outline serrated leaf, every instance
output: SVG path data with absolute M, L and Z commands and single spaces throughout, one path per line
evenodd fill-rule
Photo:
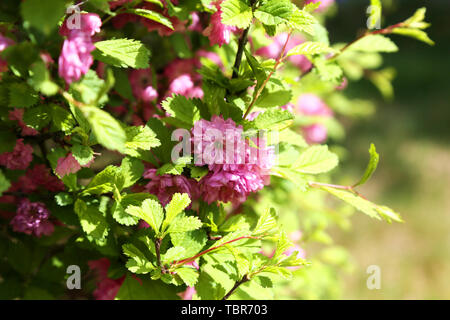
M 131 187 L 141 178 L 143 174 L 145 169 L 144 165 L 141 160 L 134 158 L 129 157 L 125 157 L 122 161 L 120 166 L 121 174 L 123 178 L 123 184 L 118 186 L 119 189 Z
M 107 148 L 112 150 L 116 150 L 120 152 L 125 152 L 126 134 L 119 122 L 107 112 L 103 110 L 96 107 L 90 107 L 86 106 L 82 108 L 83 114 L 89 123 L 91 127 L 93 133 L 98 142 Z
M 125 153 L 131 156 L 139 158 L 142 156 L 142 151 L 147 151 L 154 147 L 157 147 L 161 145 L 160 141 L 157 138 L 155 133 L 147 126 L 131 126 L 124 129 L 127 137 L 127 141 L 125 144 Z
M 195 268 L 189 267 L 181 267 L 176 270 L 176 272 L 187 286 L 193 287 L 197 282 L 199 277 L 199 273 L 198 272 Z
M 157 12 L 145 9 L 140 8 L 136 8 L 134 9 L 130 9 L 125 12 L 129 13 L 134 14 L 159 23 L 163 25 L 172 30 L 174 30 L 173 24 L 172 23 L 168 18 Z
M 264 211 L 264 212 L 259 219 L 252 233 L 254 235 L 258 235 L 266 233 L 270 231 L 271 231 L 277 227 L 277 223 L 276 219 L 277 215 L 275 209 L 273 208 L 269 208 Z
M 66 133 L 70 132 L 76 124 L 76 122 L 74 118 L 70 112 L 63 108 L 57 105 L 50 105 L 52 106 L 48 106 L 51 110 L 51 119 L 53 127 L 57 129 Z
M 30 107 L 34 105 L 38 102 L 39 96 L 31 87 L 24 83 L 13 83 L 9 88 L 9 105 L 12 107 L 22 108 L 26 108 Z
M 111 192 L 114 190 L 114 186 L 117 186 L 118 190 L 122 188 L 125 179 L 119 167 L 114 166 L 110 165 L 100 172 L 90 181 L 85 190 L 83 190 L 82 195 L 98 195 Z
M 121 197 L 120 200 L 116 200 L 116 202 L 112 208 L 112 215 L 115 220 L 119 223 L 128 226 L 135 225 L 139 222 L 139 218 L 135 216 L 128 214 L 125 210 L 129 205 L 133 205 L 140 206 L 143 201 L 151 198 L 155 200 L 154 196 L 147 193 L 130 193 L 132 194 L 127 194 Z
M 411 37 L 415 39 L 426 43 L 430 45 L 434 45 L 435 43 L 428 35 L 425 31 L 417 29 L 407 28 L 393 28 L 392 33 L 401 35 Z
M 113 40 L 108 40 L 96 42 L 95 45 L 97 49 L 92 53 L 95 58 L 110 65 L 124 68 L 129 67 L 137 69 L 141 69 L 148 68 L 149 64 L 150 52 L 145 46 L 144 44 L 137 40 L 127 39 L 115 39 Z
M 362 177 L 359 182 L 354 185 L 355 187 L 363 184 L 370 179 L 370 178 L 375 171 L 378 165 L 379 161 L 379 155 L 376 151 L 375 145 L 371 144 L 369 151 L 370 157 L 368 165 L 364 174 Z
M 254 12 L 254 16 L 264 24 L 270 26 L 277 25 L 283 23 L 287 23 L 293 12 L 293 5 L 290 1 L 286 0 L 268 0 Z
M 141 206 L 135 206 L 131 205 L 127 207 L 125 211 L 129 214 L 137 217 L 143 220 L 149 224 L 155 232 L 155 233 L 159 234 L 160 229 L 164 216 L 163 209 L 159 202 L 155 200 L 151 199 L 147 199 L 143 201 Z
M 242 0 L 226 0 L 221 3 L 221 7 L 222 11 L 221 18 L 222 23 L 226 25 L 235 26 L 241 29 L 247 28 L 250 24 L 252 20 L 253 16 L 252 12 L 252 8 L 248 6 L 246 2 Z
M 65 192 L 61 192 L 55 195 L 55 199 L 56 203 L 60 206 L 66 206 L 72 204 L 74 201 L 73 196 L 68 193 Z
M 327 172 L 331 170 L 337 166 L 338 162 L 338 156 L 328 150 L 328 146 L 324 145 L 322 146 L 312 146 L 306 149 L 301 153 L 299 158 L 292 164 L 291 168 L 301 173 L 308 174 L 317 174 Z
M 198 109 L 192 101 L 181 95 L 172 95 L 172 96 L 163 101 L 162 104 L 163 109 L 170 114 L 173 118 L 177 119 L 186 124 L 189 129 L 196 121 L 200 119 L 200 114 Z
M 308 181 L 306 180 L 304 175 L 292 169 L 284 167 L 273 167 L 272 170 L 272 174 L 283 177 L 293 183 L 296 187 L 300 189 L 300 191 L 306 191 L 308 187 Z
M 81 166 L 87 165 L 90 161 L 92 161 L 94 157 L 92 148 L 88 146 L 78 144 L 74 144 L 71 149 L 73 157 L 74 157 Z
M 379 206 L 361 197 L 353 192 L 346 190 L 338 189 L 324 186 L 320 188 L 326 191 L 349 204 L 357 209 L 373 218 L 380 219 L 380 217 L 384 218 L 385 220 L 389 222 L 392 220 L 398 222 L 403 222 L 399 214 L 395 212 L 389 208 L 384 206 Z
M 191 216 L 185 216 L 185 214 L 180 214 L 175 218 L 169 226 L 166 232 L 168 233 L 185 232 L 196 230 L 202 227 L 202 222 L 197 218 L 199 217 Z
M 51 120 L 51 107 L 47 105 L 41 105 L 26 109 L 23 116 L 23 120 L 26 124 L 28 126 L 36 130 L 41 130 L 49 124 Z
M 253 122 L 255 129 L 274 130 L 279 130 L 286 127 L 290 125 L 290 124 L 294 118 L 293 114 L 288 111 L 277 108 L 272 108 L 258 115 Z
M 398 47 L 394 42 L 388 38 L 382 35 L 377 34 L 375 35 L 368 35 L 363 37 L 346 48 L 349 51 L 356 51 L 372 53 L 375 52 L 398 52 Z
M 312 55 L 326 53 L 334 53 L 335 51 L 334 49 L 329 47 L 327 44 L 320 42 L 307 41 L 300 44 L 298 45 L 288 51 L 287 56 L 300 55 Z
M 174 261 L 180 260 L 184 255 L 185 250 L 183 247 L 179 246 L 175 246 L 168 249 L 166 253 L 164 255 L 163 254 L 161 259 L 163 263 L 171 263 Z
M 162 226 L 162 230 L 166 230 L 167 226 L 169 226 L 176 217 L 176 216 L 182 212 L 188 207 L 191 202 L 191 198 L 190 200 L 188 193 L 179 194 L 181 193 L 175 193 L 172 197 L 171 201 L 165 206 L 166 217 L 164 221 Z
M 126 267 L 132 272 L 138 274 L 146 274 L 156 269 L 154 265 L 150 262 L 142 252 L 132 244 L 128 243 L 123 245 L 122 248 L 125 255 L 129 257 L 128 261 L 126 263 Z
M 289 19 L 288 26 L 293 29 L 299 31 L 305 32 L 309 34 L 314 36 L 316 32 L 315 31 L 315 25 L 319 24 L 319 22 L 310 13 L 305 10 L 300 10 L 298 7 L 294 6 L 292 14 Z
M 86 204 L 83 200 L 79 199 L 74 203 L 74 212 L 78 215 L 82 228 L 86 234 L 96 240 L 104 240 L 108 234 L 109 230 L 109 226 L 105 218 L 96 206 Z

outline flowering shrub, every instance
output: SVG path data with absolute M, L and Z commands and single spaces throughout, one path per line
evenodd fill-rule
M 345 87 L 367 75 L 387 98 L 392 93 L 389 69 L 381 69 L 382 54 L 399 50 L 388 34 L 406 35 L 433 44 L 426 34 L 425 9 L 419 9 L 411 18 L 384 28 L 377 28 L 379 17 L 370 15 L 366 32 L 349 44 L 330 44 L 323 22 L 335 1 L 243 0 L 114 0 L 78 1 L 60 0 L 5 0 L 0 6 L 0 197 L 0 298 L 191 299 L 260 299 L 288 297 L 285 289 L 288 285 L 303 293 L 290 298 L 326 297 L 335 284 L 336 265 L 345 260 L 346 250 L 333 246 L 326 229 L 332 225 L 347 226 L 352 207 L 376 219 L 401 222 L 400 216 L 388 207 L 372 203 L 355 189 L 369 180 L 380 160 L 373 144 L 370 148 L 370 161 L 359 182 L 342 186 L 332 181 L 343 179 L 336 168 L 344 132 L 340 119 L 368 116 L 374 108 L 370 102 L 345 96 Z M 314 241 L 329 245 L 314 255 L 305 248 Z M 326 201 L 328 194 L 342 201 L 335 204 Z M 381 9 L 380 1 L 371 1 L 371 5 Z

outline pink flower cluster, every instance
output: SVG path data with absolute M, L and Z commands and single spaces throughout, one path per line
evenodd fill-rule
M 223 24 L 221 18 L 222 13 L 221 4 L 224 0 L 218 0 L 213 3 L 217 10 L 214 14 L 211 15 L 210 25 L 203 31 L 203 35 L 209 37 L 211 47 L 216 44 L 218 44 L 220 48 L 223 44 L 227 44 L 230 42 L 231 34 L 239 29 L 235 27 Z
M 303 94 L 298 100 L 296 110 L 299 114 L 307 116 L 332 117 L 333 113 L 331 109 L 317 96 L 313 94 Z M 309 125 L 302 128 L 306 141 L 311 144 L 316 143 L 322 143 L 326 141 L 328 133 L 327 129 L 324 125 L 320 123 Z
M 22 199 L 18 206 L 16 215 L 10 222 L 15 232 L 20 232 L 25 233 L 29 235 L 33 234 L 38 237 L 40 237 L 43 235 L 50 235 L 54 230 L 53 224 L 48 220 L 50 214 L 44 203 L 38 202 L 31 202 L 27 199 Z
M 88 261 L 88 265 L 90 269 L 96 272 L 96 284 L 97 288 L 94 290 L 93 295 L 96 300 L 113 300 L 119 291 L 122 284 L 126 277 L 124 276 L 118 279 L 114 279 L 108 278 L 108 270 L 110 266 L 110 261 L 106 258 L 100 258 L 102 259 Z
M 200 62 L 198 58 L 192 58 L 190 59 L 177 59 L 172 62 L 165 68 L 164 75 L 168 82 L 168 88 L 165 96 L 167 97 L 173 94 L 178 94 L 183 95 L 189 98 L 203 98 L 203 91 L 201 87 L 201 76 L 194 70 L 200 66 Z
M 187 193 L 191 199 L 197 198 L 198 193 L 197 186 L 197 182 L 193 179 L 189 179 L 182 175 L 172 175 L 168 174 L 160 175 L 158 174 L 156 169 L 147 169 L 144 173 L 143 177 L 151 180 L 144 186 L 144 190 L 148 192 L 157 196 L 159 201 L 165 206 L 171 201 L 172 197 L 175 193 Z
M 15 109 L 9 112 L 9 119 L 12 121 L 17 121 L 19 126 L 21 129 L 21 135 L 24 136 L 35 136 L 39 134 L 40 133 L 36 130 L 26 125 L 23 120 L 24 110 L 24 109 L 15 108 Z
M 24 144 L 22 139 L 18 139 L 14 148 L 13 151 L 0 154 L 0 165 L 2 165 L 9 169 L 14 170 L 25 170 L 29 165 L 33 158 L 33 149 L 31 145 Z
M 90 14 L 81 14 L 80 21 L 80 25 L 76 28 L 68 25 L 68 21 L 66 20 L 60 30 L 60 34 L 67 37 L 67 38 L 64 42 L 60 57 L 59 58 L 59 75 L 64 78 L 67 84 L 77 81 L 81 78 L 81 76 L 87 73 L 93 63 L 93 58 L 91 54 L 95 47 L 92 41 L 92 36 L 96 33 L 100 32 L 100 28 L 102 24 L 100 17 L 96 14 L 88 13 Z
M 21 176 L 18 180 L 12 183 L 12 185 L 8 191 L 11 192 L 16 192 L 31 193 L 37 191 L 40 187 L 45 190 L 52 192 L 58 192 L 64 190 L 64 184 L 58 178 L 51 174 L 50 169 L 43 164 L 37 164 L 32 168 L 28 169 L 25 174 Z
M 260 48 L 255 53 L 265 58 L 274 59 L 278 59 L 286 42 L 289 33 L 283 32 L 273 38 L 273 42 L 267 46 Z M 312 66 L 311 62 L 303 55 L 295 55 L 287 58 L 290 62 L 300 69 L 303 73 L 304 72 L 308 71 Z M 285 53 L 286 53 L 293 48 L 298 45 L 299 45 L 305 41 L 301 36 L 296 35 L 292 35 L 289 40 L 286 46 Z
M 220 116 L 213 116 L 211 121 L 203 120 L 197 121 L 192 129 L 193 136 L 195 164 L 200 166 L 208 165 L 210 172 L 199 181 L 201 197 L 209 204 L 216 201 L 231 202 L 236 205 L 245 201 L 250 193 L 258 191 L 268 184 L 270 179 L 269 172 L 274 160 L 273 149 L 266 147 L 264 138 L 259 137 L 252 139 L 257 148 L 251 146 L 249 141 L 242 137 L 243 131 L 242 126 L 237 126 L 232 119 L 225 120 Z

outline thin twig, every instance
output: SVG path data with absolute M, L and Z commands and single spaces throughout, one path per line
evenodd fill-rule
M 222 299 L 223 300 L 228 300 L 228 299 L 234 292 L 238 287 L 244 283 L 248 282 L 250 280 L 246 274 L 241 280 L 236 282 L 232 288 Z

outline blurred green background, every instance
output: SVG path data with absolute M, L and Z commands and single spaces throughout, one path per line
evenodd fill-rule
M 366 120 L 347 124 L 348 135 L 345 141 L 350 157 L 343 163 L 347 173 L 357 178 L 365 167 L 368 157 L 369 142 L 374 142 L 381 157 L 378 169 L 370 183 L 360 188 L 361 192 L 376 202 L 388 205 L 402 214 L 406 223 L 389 225 L 369 219 L 365 215 L 357 214 L 352 219 L 352 230 L 344 232 L 335 229 L 334 236 L 337 244 L 348 248 L 356 267 L 350 272 L 343 274 L 343 299 L 450 299 L 450 85 L 450 0 L 394 0 L 385 2 L 383 27 L 402 21 L 411 16 L 418 7 L 428 7 L 426 20 L 433 24 L 427 31 L 436 44 L 434 48 L 410 38 L 391 36 L 400 48 L 400 52 L 385 56 L 385 66 L 392 66 L 398 71 L 394 81 L 395 97 L 392 101 L 385 101 L 374 86 L 368 80 L 350 84 L 347 93 L 355 97 L 363 97 L 377 101 L 377 114 Z M 365 26 L 365 13 L 369 0 L 339 1 L 338 13 L 326 22 L 332 42 L 348 42 L 356 37 L 355 30 L 362 30 Z M 367 275 L 366 270 L 369 265 L 378 265 L 381 269 L 381 290 L 369 290 L 366 285 Z

